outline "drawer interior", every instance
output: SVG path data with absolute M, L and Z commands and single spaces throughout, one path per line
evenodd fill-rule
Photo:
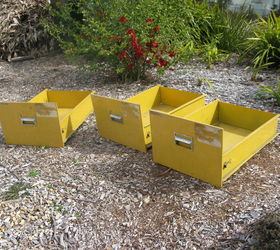
M 71 112 L 73 109 L 71 108 L 58 108 L 58 112 L 59 120 L 63 120 L 65 117 L 69 116 Z
M 234 146 L 240 142 L 253 131 L 246 129 L 234 126 L 222 122 L 218 122 L 214 124 L 213 125 L 217 127 L 223 128 L 223 153 L 227 152 L 229 150 L 234 147 Z
M 144 126 L 146 126 L 150 124 L 149 112 L 151 109 L 167 113 L 170 113 L 179 107 L 187 103 L 192 101 L 197 98 L 202 96 L 201 94 L 184 91 L 165 87 L 160 86 L 156 86 L 149 89 L 137 95 L 130 98 L 126 99 L 126 101 L 137 104 L 141 106 L 142 117 Z
M 183 116 L 186 118 L 193 121 L 221 128 L 223 129 L 223 153 L 229 150 L 244 139 L 246 137 L 255 130 L 275 116 L 274 114 L 261 111 L 231 104 L 225 103 L 218 101 L 214 101 L 208 105 L 194 112 L 189 115 Z
M 58 112 L 62 115 L 59 116 L 65 117 L 63 116 L 70 110 L 68 109 L 72 109 L 76 106 L 82 101 L 90 94 L 91 94 L 91 91 L 53 91 L 45 90 L 33 98 L 28 102 L 33 103 L 41 103 L 52 102 L 57 104 L 58 109 L 62 109 Z

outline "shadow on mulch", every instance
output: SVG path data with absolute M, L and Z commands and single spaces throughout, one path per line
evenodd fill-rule
M 258 220 L 254 223 L 249 225 L 245 228 L 245 232 L 241 233 L 237 233 L 231 237 L 226 239 L 222 239 L 214 246 L 209 249 L 220 249 L 218 250 L 224 249 L 237 249 L 260 250 L 280 250 L 280 210 L 275 211 L 270 213 L 264 216 Z
M 261 250 L 279 250 L 280 248 L 280 210 L 277 211 L 269 214 L 268 214 L 252 225 L 253 231 L 253 235 L 257 242 L 252 248 L 252 249 Z

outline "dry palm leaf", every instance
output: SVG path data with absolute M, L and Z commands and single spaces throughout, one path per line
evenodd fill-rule
M 40 22 L 40 18 L 48 16 L 48 12 L 44 7 L 48 1 L 40 0 L 2 0 L 0 7 L 0 58 L 10 61 L 13 57 L 22 56 L 37 56 L 46 52 L 54 48 L 54 41 L 44 29 Z

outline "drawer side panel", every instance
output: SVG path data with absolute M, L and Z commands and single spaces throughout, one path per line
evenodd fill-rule
M 193 112 L 200 108 L 202 108 L 205 104 L 205 98 L 206 97 L 203 96 L 199 97 L 189 103 L 183 105 L 179 107 L 175 110 L 170 112 L 171 115 L 182 117 L 188 115 Z
M 91 94 L 88 94 L 83 100 L 72 109 L 70 110 L 69 115 L 65 116 L 60 122 L 61 122 L 62 133 L 64 142 L 70 137 L 87 118 L 93 111 L 93 107 Z
M 276 114 L 275 117 L 271 119 L 262 126 L 250 134 L 242 141 L 229 151 L 223 155 L 223 182 L 227 179 L 239 169 L 242 165 L 267 144 L 277 136 L 277 124 L 278 118 Z

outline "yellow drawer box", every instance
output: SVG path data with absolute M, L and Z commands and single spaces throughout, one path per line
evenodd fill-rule
M 204 95 L 159 86 L 155 86 L 137 95 L 123 101 L 96 95 L 93 95 L 93 104 L 95 111 L 97 125 L 100 135 L 103 137 L 127 146 L 141 151 L 146 152 L 147 148 L 151 145 L 151 133 L 149 111 L 150 109 L 159 110 L 164 113 L 172 114 L 173 113 L 189 113 L 202 106 L 205 104 Z
M 40 146 L 63 147 L 65 142 L 71 135 L 93 111 L 92 99 L 91 95 L 93 91 L 56 91 L 44 90 L 28 102 L 24 103 L 17 102 L 13 103 L 0 103 L 0 119 L 5 139 L 7 144 L 29 145 Z
M 218 101 L 214 101 L 208 105 L 201 108 L 190 114 L 179 114 L 179 116 L 167 114 L 162 112 L 154 111 L 150 111 L 153 142 L 153 161 L 169 167 L 183 173 L 202 180 L 218 187 L 222 187 L 223 183 L 249 159 L 258 151 L 277 136 L 277 131 L 278 115 L 253 109 L 243 107 Z

